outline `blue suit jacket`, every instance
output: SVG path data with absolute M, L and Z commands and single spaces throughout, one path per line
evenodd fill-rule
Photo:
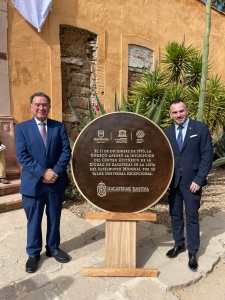
M 15 128 L 15 135 L 17 159 L 22 166 L 20 193 L 29 196 L 36 196 L 42 194 L 45 188 L 52 192 L 63 191 L 68 184 L 66 169 L 70 159 L 71 153 L 70 145 L 67 133 L 63 123 L 54 120 L 48 119 L 47 124 L 47 145 L 46 150 L 37 125 L 33 117 L 33 119 L 18 124 Z M 46 169 L 51 168 L 54 172 L 58 174 L 58 178 L 54 184 L 48 184 L 42 183 L 41 178 Z
M 180 151 L 177 144 L 175 132 L 175 126 L 174 124 L 166 129 L 165 128 L 165 133 L 168 138 L 173 150 L 174 155 L 174 159 L 175 165 L 173 178 L 171 182 L 171 188 L 175 188 L 178 186 L 180 178 L 180 167 L 182 170 L 182 183 L 189 188 L 192 182 L 193 181 L 201 187 L 207 184 L 206 178 L 210 170 L 213 159 L 213 148 L 211 136 L 208 127 L 205 123 L 189 119 L 187 130 L 183 144 L 182 150 Z

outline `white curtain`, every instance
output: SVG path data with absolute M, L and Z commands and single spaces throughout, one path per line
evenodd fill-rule
M 52 1 L 54 0 L 11 0 L 12 3 L 15 7 L 25 19 L 35 27 L 39 30 L 37 31 L 40 32 L 43 25 L 45 21 L 52 6 Z

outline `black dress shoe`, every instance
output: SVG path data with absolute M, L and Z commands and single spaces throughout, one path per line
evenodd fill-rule
M 36 256 L 29 256 L 29 257 L 26 263 L 26 272 L 30 273 L 34 273 L 37 269 L 38 265 L 38 261 L 40 260 L 40 255 Z
M 65 263 L 69 262 L 69 256 L 65 252 L 58 248 L 59 249 L 51 250 L 47 250 L 46 252 L 46 256 L 50 257 L 54 257 L 58 262 Z
M 198 264 L 196 258 L 196 254 L 194 254 L 188 253 L 189 257 L 189 261 L 188 266 L 190 269 L 191 270 L 195 272 L 196 270 L 197 272 Z
M 176 258 L 174 257 L 178 256 L 178 254 L 185 251 L 185 245 L 179 246 L 175 245 L 174 248 L 173 248 L 166 253 L 166 256 L 169 258 Z

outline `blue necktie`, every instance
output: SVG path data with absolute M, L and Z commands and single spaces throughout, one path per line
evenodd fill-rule
M 185 128 L 183 126 L 179 126 L 178 129 L 179 131 L 177 139 L 177 143 L 180 150 L 181 151 L 183 143 L 182 129 Z

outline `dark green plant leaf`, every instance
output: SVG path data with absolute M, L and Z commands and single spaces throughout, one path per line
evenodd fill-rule
M 117 95 L 115 92 L 114 106 L 114 111 L 116 112 L 120 111 L 118 101 Z
M 106 114 L 106 112 L 98 97 L 96 94 L 96 98 L 99 109 L 102 115 Z
M 212 169 L 217 168 L 217 167 L 225 165 L 225 157 L 221 157 L 223 158 L 216 159 L 212 164 Z
M 88 105 L 89 115 L 91 120 L 94 120 L 96 117 L 93 111 L 93 110 L 90 99 L 89 98 Z
M 73 107 L 71 104 L 70 100 L 68 100 L 69 105 L 73 113 L 78 121 L 81 125 L 83 127 L 85 127 L 87 124 L 80 114 L 78 113 L 77 112 Z
M 127 111 L 127 103 L 124 96 L 124 93 L 122 93 L 122 111 Z

